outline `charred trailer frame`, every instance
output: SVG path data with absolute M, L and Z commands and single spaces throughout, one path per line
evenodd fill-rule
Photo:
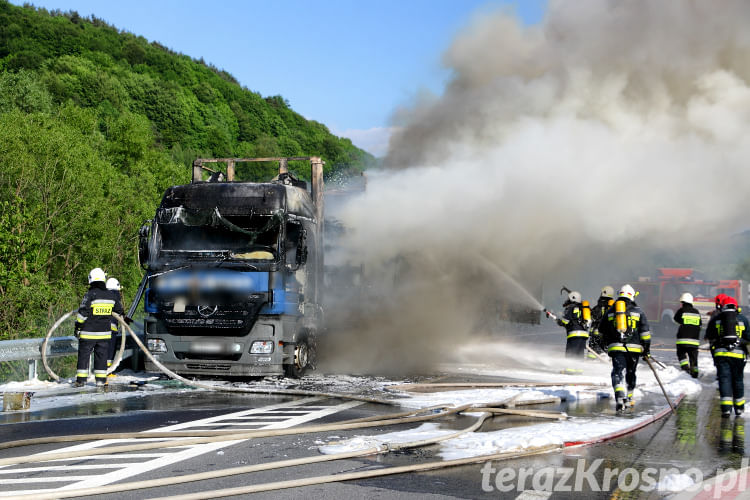
M 323 315 L 321 291 L 323 285 L 324 249 L 323 163 L 319 157 L 229 158 L 199 159 L 194 162 L 192 184 L 171 187 L 165 193 L 153 219 L 144 224 L 139 234 L 139 258 L 147 277 L 145 296 L 145 337 L 148 348 L 159 362 L 179 374 L 199 376 L 300 376 L 312 365 Z M 236 163 L 279 162 L 278 175 L 268 183 L 235 181 Z M 288 171 L 288 161 L 309 161 L 311 170 L 311 189 Z M 145 370 L 158 371 L 154 363 L 146 361 Z M 218 163 L 226 164 L 225 170 L 205 166 Z

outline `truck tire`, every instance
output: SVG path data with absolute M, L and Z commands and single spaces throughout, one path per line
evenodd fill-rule
M 299 339 L 295 348 L 294 359 L 292 363 L 284 366 L 285 375 L 290 378 L 301 378 L 310 366 L 311 362 L 311 347 L 307 337 Z

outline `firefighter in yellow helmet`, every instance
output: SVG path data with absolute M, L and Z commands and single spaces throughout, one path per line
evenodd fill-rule
M 646 357 L 650 355 L 651 334 L 646 315 L 634 301 L 636 294 L 631 285 L 625 284 L 620 290 L 617 298 L 600 323 L 599 330 L 602 337 L 602 343 L 606 348 L 612 362 L 611 378 L 616 400 L 616 409 L 619 413 L 626 408 L 634 405 L 633 394 L 636 384 L 636 370 L 638 362 L 641 356 Z M 623 384 L 623 370 L 625 375 Z
M 105 285 L 106 276 L 103 270 L 99 268 L 93 268 L 88 276 L 89 288 L 84 296 L 79 308 L 75 328 L 76 335 L 79 339 L 77 368 L 75 385 L 79 387 L 84 385 L 88 379 L 90 354 L 94 351 L 94 374 L 97 385 L 107 385 L 106 373 L 109 344 L 111 337 L 111 321 L 113 312 L 124 315 L 122 303 Z

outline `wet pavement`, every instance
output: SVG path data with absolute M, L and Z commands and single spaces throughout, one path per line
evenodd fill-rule
M 599 444 L 575 447 L 542 455 L 489 464 L 479 464 L 431 472 L 352 482 L 346 487 L 332 486 L 327 492 L 343 492 L 354 486 L 377 490 L 380 498 L 401 498 L 439 492 L 443 497 L 462 498 L 577 498 L 663 498 L 699 479 L 714 477 L 718 471 L 746 466 L 748 445 L 744 418 L 721 419 L 714 376 L 710 375 L 702 380 L 703 390 L 684 399 L 675 413 L 631 434 Z M 150 389 L 114 385 L 108 391 L 122 394 L 122 398 L 84 401 L 99 394 L 94 388 L 62 395 L 63 404 L 26 412 L 0 413 L 0 424 L 22 423 L 27 437 L 66 433 L 95 432 L 99 429 L 138 430 L 225 413 L 234 409 L 266 405 L 288 398 L 247 394 L 212 393 L 188 389 L 164 381 L 152 383 Z M 645 393 L 632 413 L 615 416 L 610 386 L 594 389 L 599 397 L 536 406 L 532 409 L 564 411 L 572 417 L 598 417 L 616 419 L 631 419 L 667 407 L 661 392 Z M 347 392 L 382 396 L 389 382 L 384 378 L 329 375 L 297 382 L 279 379 L 277 387 Z M 434 446 L 353 461 L 352 467 L 359 469 L 439 460 L 439 447 Z M 539 423 L 522 417 L 498 417 L 487 421 L 481 433 Z M 509 379 L 497 376 L 442 374 L 432 376 L 433 380 L 447 381 L 497 382 Z M 398 411 L 373 405 L 362 405 L 351 412 L 331 419 L 351 418 Z M 462 428 L 471 423 L 472 417 L 459 416 L 442 423 L 447 428 Z M 22 427 L 0 425 L 0 440 L 25 438 L 14 434 Z M 44 422 L 57 419 L 56 431 L 51 434 Z M 669 353 L 658 353 L 659 358 L 670 365 L 673 361 Z M 300 444 L 291 443 L 285 453 L 296 453 Z M 287 498 L 286 493 L 278 493 L 266 498 Z M 568 471 L 573 471 L 567 483 L 561 482 Z M 398 383 L 423 381 L 420 376 Z M 373 434 L 394 429 L 373 429 Z M 78 399 L 71 403 L 66 400 L 68 396 Z M 505 481 L 500 474 L 514 477 Z

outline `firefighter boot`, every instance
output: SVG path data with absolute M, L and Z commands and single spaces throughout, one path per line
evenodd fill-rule
M 626 398 L 618 397 L 616 399 L 616 413 L 622 413 L 624 410 L 626 406 Z
M 626 395 L 625 391 L 623 386 L 615 386 L 615 390 L 616 412 L 619 413 L 623 411 L 625 407 Z

